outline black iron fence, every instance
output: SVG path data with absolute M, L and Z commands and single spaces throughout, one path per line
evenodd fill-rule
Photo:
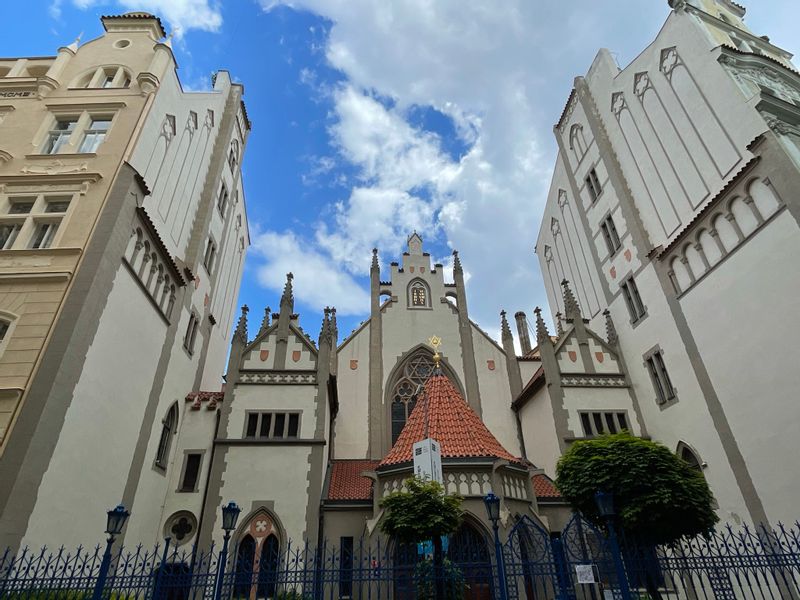
M 228 554 L 212 546 L 204 551 L 168 545 L 151 548 L 116 549 L 105 559 L 103 547 L 11 552 L 0 556 L 0 598 L 45 600 L 134 599 L 172 600 L 229 599 L 319 600 L 360 599 L 532 600 L 567 599 L 583 600 L 684 598 L 696 600 L 800 598 L 800 527 L 721 529 L 705 537 L 699 537 L 668 547 L 644 548 L 623 539 L 615 540 L 577 515 L 560 534 L 552 535 L 527 516 L 517 522 L 496 554 L 491 540 L 476 536 L 457 535 L 445 541 L 444 559 L 434 564 L 429 546 L 370 543 L 349 538 L 319 546 L 280 544 L 265 538 L 237 544 Z

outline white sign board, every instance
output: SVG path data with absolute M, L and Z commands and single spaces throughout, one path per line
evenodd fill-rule
M 592 584 L 596 583 L 594 571 L 594 566 L 591 564 L 581 564 L 575 565 L 576 575 L 578 584 Z
M 443 483 L 441 455 L 440 445 L 437 441 L 430 438 L 415 443 L 413 447 L 413 458 L 414 474 L 418 477 L 425 479 L 430 479 L 439 483 Z

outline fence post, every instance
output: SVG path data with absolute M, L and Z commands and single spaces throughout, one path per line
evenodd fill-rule
M 609 545 L 617 577 L 622 600 L 632 600 L 627 577 L 615 528 L 612 519 L 607 518 L 608 530 L 608 537 Z
M 556 570 L 557 590 L 556 598 L 559 600 L 567 600 L 575 595 L 570 593 L 571 576 L 569 572 L 563 545 L 560 533 L 552 533 L 550 539 L 554 565 Z
M 499 537 L 498 524 L 494 522 L 492 522 L 493 527 L 495 550 L 498 575 L 498 583 L 500 600 L 507 600 L 507 586 L 505 576 L 505 566 L 502 548 Z
M 111 562 L 111 550 L 115 537 L 110 535 L 104 552 L 98 576 L 93 593 L 92 600 L 101 600 Z
M 166 563 L 169 546 L 170 542 L 170 538 L 166 536 L 165 541 L 164 549 L 162 556 L 155 578 L 153 594 L 153 599 L 158 600 L 159 598 L 161 581 L 165 567 Z
M 215 586 L 214 600 L 220 600 L 222 593 L 222 588 L 227 558 L 228 547 L 230 535 L 230 531 L 225 530 L 222 549 L 218 560 L 219 562 L 217 572 L 217 578 Z

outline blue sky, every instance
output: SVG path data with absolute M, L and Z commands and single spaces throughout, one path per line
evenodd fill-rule
M 666 0 L 479 1 L 475 0 L 292 0 L 0 0 L 0 19 L 8 25 L 0 42 L 1 56 L 48 55 L 83 32 L 84 41 L 101 34 L 99 15 L 134 10 L 156 12 L 174 34 L 180 78 L 187 89 L 207 89 L 212 72 L 224 68 L 245 85 L 245 100 L 254 126 L 243 165 L 252 238 L 240 300 L 258 314 L 266 304 L 276 308 L 286 271 L 295 272 L 295 295 L 305 328 L 316 335 L 322 306 L 337 305 L 342 337 L 367 316 L 370 248 L 378 246 L 384 267 L 402 251 L 407 233 L 418 230 L 434 260 L 449 265 L 452 248 L 458 249 L 468 277 L 470 316 L 496 336 L 500 309 L 528 311 L 547 304 L 533 248 L 555 156 L 552 126 L 561 112 L 575 76 L 585 72 L 599 47 L 608 47 L 624 66 L 652 40 L 669 12 Z M 762 0 L 748 3 L 750 28 L 792 52 L 800 51 L 796 30 L 800 17 L 798 0 Z

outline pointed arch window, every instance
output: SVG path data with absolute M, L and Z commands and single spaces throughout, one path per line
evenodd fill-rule
M 165 470 L 167 465 L 171 443 L 173 437 L 177 429 L 178 417 L 178 407 L 176 402 L 170 408 L 162 423 L 162 430 L 157 451 L 155 462 L 155 466 L 160 469 Z
M 415 280 L 409 285 L 408 292 L 408 306 L 412 308 L 425 308 L 430 307 L 430 295 L 428 287 L 422 280 Z

